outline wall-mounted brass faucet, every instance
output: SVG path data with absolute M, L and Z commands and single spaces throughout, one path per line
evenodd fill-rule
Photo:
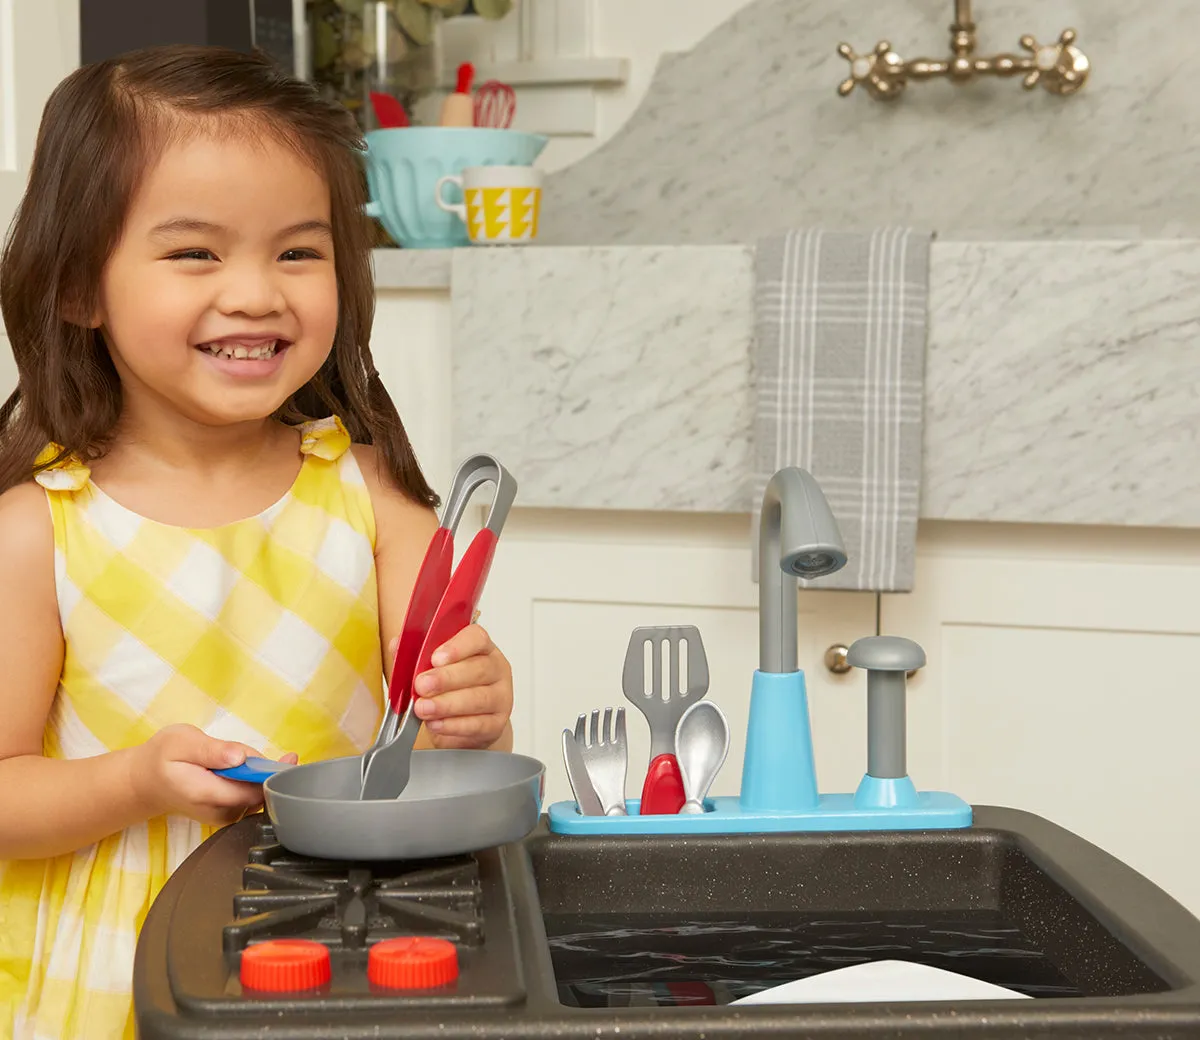
M 858 55 L 844 42 L 837 50 L 850 64 L 850 76 L 839 85 L 838 92 L 844 97 L 861 84 L 875 99 L 890 99 L 901 95 L 909 81 L 945 77 L 956 83 L 966 82 L 979 75 L 1015 76 L 1024 74 L 1023 86 L 1030 90 L 1040 84 L 1053 94 L 1070 95 L 1086 82 L 1090 66 L 1087 57 L 1075 46 L 1076 34 L 1072 28 L 1064 30 L 1055 44 L 1039 45 L 1032 35 L 1022 36 L 1019 42 L 1028 55 L 1001 54 L 989 57 L 975 57 L 976 28 L 972 20 L 970 0 L 954 0 L 955 17 L 950 29 L 952 56 L 944 59 L 917 58 L 906 61 L 893 51 L 889 42 L 881 40 L 870 54 Z

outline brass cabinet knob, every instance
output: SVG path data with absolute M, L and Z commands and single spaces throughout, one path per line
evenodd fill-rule
M 833 644 L 824 653 L 824 663 L 827 669 L 833 674 L 840 675 L 850 672 L 852 667 L 848 661 L 849 648 L 842 644 Z
M 824 663 L 828 671 L 836 675 L 842 675 L 851 671 L 852 667 L 848 661 L 849 648 L 842 644 L 834 644 L 827 648 L 824 655 Z M 916 668 L 905 673 L 909 680 L 914 677 L 920 669 Z

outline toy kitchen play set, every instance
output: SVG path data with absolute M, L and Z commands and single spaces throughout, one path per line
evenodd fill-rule
M 797 666 L 796 578 L 829 574 L 847 562 L 836 524 L 818 484 L 802 469 L 782 469 L 766 487 L 760 534 L 760 666 L 753 679 L 740 795 L 707 797 L 730 744 L 725 716 L 707 693 L 707 664 L 699 632 L 689 627 L 635 630 L 623 673 L 623 691 L 651 725 L 652 758 L 639 798 L 626 800 L 625 711 L 592 712 L 562 735 L 574 800 L 541 808 L 544 766 L 527 756 L 483 751 L 416 751 L 411 678 L 427 666 L 429 653 L 473 615 L 516 485 L 494 458 L 480 454 L 461 467 L 413 591 L 379 738 L 364 756 L 291 767 L 251 760 L 236 776 L 264 780 L 266 811 L 214 834 L 170 879 L 146 919 L 137 950 L 133 999 L 143 1040 L 284 1038 L 751 1037 L 1200 1037 L 1200 921 L 1134 870 L 1049 821 L 1017 810 L 969 805 L 952 794 L 917 790 L 905 764 L 905 673 L 925 661 L 916 643 L 883 635 L 854 644 L 849 661 L 868 672 L 867 771 L 855 793 L 821 793 L 816 781 L 804 677 Z M 487 483 L 495 488 L 487 521 L 454 568 L 454 531 L 473 492 Z

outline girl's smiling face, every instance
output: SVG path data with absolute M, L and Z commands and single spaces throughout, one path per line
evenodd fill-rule
M 331 351 L 338 320 L 338 293 L 334 262 L 329 190 L 323 176 L 294 150 L 262 127 L 224 125 L 216 121 L 170 141 L 141 181 L 129 207 L 120 241 L 104 267 L 98 310 L 91 323 L 102 328 L 121 381 L 124 409 L 144 417 L 176 415 L 205 426 L 221 426 L 263 419 L 273 414 L 318 371 Z

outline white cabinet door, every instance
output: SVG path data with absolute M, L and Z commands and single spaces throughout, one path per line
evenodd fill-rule
M 1200 912 L 1200 815 L 1195 808 L 1200 779 L 1200 533 L 1095 531 L 1078 528 L 1023 530 L 996 525 L 944 525 L 921 537 L 914 594 L 883 597 L 882 631 L 911 637 L 925 645 L 930 662 L 909 685 L 911 767 L 919 786 L 942 785 L 974 803 L 1010 805 L 1038 813 L 1096 843 L 1154 880 L 1195 912 Z
M 0 0 L 0 225 L 6 232 L 25 185 L 43 105 L 55 85 L 79 63 L 79 0 Z M 0 400 L 5 399 L 15 386 L 16 376 L 8 343 L 0 329 Z
M 561 732 L 583 712 L 603 706 L 626 706 L 631 750 L 626 794 L 638 797 L 650 749 L 645 719 L 622 698 L 621 671 L 631 630 L 642 625 L 695 624 L 703 636 L 710 673 L 709 698 L 720 705 L 731 722 L 731 749 L 713 793 L 738 793 L 751 681 L 758 657 L 757 587 L 749 579 L 748 519 L 627 514 L 590 514 L 516 509 L 503 533 L 482 604 L 483 623 L 513 663 L 516 698 L 513 719 L 517 749 L 547 763 L 547 796 L 551 801 L 571 797 L 561 760 Z M 800 599 L 800 659 L 808 672 L 819 779 L 823 790 L 852 790 L 864 771 L 864 706 L 819 664 L 826 645 L 874 632 L 876 598 L 871 594 L 806 592 Z

